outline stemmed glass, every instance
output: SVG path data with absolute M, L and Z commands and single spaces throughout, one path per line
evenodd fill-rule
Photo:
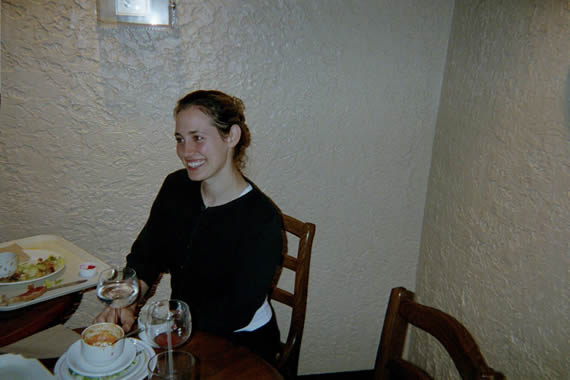
M 181 353 L 172 349 L 184 344 L 189 337 L 192 330 L 191 317 L 188 305 L 183 301 L 171 299 L 156 301 L 150 305 L 145 328 L 147 335 L 155 346 L 166 349 L 166 352 L 158 355 L 165 355 L 164 359 L 166 365 L 163 371 L 165 379 L 175 379 L 179 378 L 177 374 L 180 370 L 183 363 L 189 364 L 184 357 L 180 358 Z M 152 359 L 152 363 L 159 363 L 159 356 L 157 355 Z
M 131 268 L 127 267 L 120 269 L 113 267 L 103 271 L 99 277 L 96 291 L 97 297 L 104 303 L 113 308 L 120 308 L 125 307 L 135 302 L 139 294 L 139 282 L 135 270 Z
M 184 301 L 172 299 L 167 300 L 161 300 L 153 302 L 150 306 L 146 318 L 146 324 L 145 329 L 147 335 L 153 344 L 162 348 L 166 348 L 170 350 L 185 343 L 190 336 L 192 327 L 191 321 L 191 317 L 188 305 Z
M 185 351 L 170 351 L 160 352 L 149 360 L 148 365 L 148 379 L 157 380 L 193 380 L 198 378 L 197 370 L 198 370 L 196 357 L 190 353 Z

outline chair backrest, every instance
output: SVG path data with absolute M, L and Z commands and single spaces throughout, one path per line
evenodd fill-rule
M 301 221 L 287 215 L 283 215 L 284 233 L 289 233 L 299 237 L 296 257 L 289 254 L 291 251 L 285 238 L 282 266 L 278 268 L 273 281 L 273 287 L 270 295 L 271 299 L 286 305 L 292 308 L 289 330 L 286 341 L 282 344 L 282 348 L 276 359 L 277 367 L 285 377 L 294 377 L 297 373 L 300 348 L 303 334 L 307 299 L 310 261 L 313 241 L 316 228 L 314 224 Z M 277 286 L 284 267 L 294 272 L 294 286 L 293 293 Z
M 451 357 L 460 375 L 463 380 L 496 380 L 505 379 L 504 375 L 488 367 L 473 337 L 463 325 L 453 317 L 437 309 L 420 304 L 414 301 L 414 293 L 402 287 L 392 289 L 386 314 L 376 361 L 374 379 L 378 380 L 397 379 L 432 379 L 425 371 L 402 358 L 409 323 L 435 337 L 443 346 Z

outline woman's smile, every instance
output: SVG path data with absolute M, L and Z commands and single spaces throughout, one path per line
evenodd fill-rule
M 205 164 L 206 160 L 202 159 L 200 160 L 188 160 L 186 161 L 187 165 L 190 169 L 196 169 L 204 164 Z

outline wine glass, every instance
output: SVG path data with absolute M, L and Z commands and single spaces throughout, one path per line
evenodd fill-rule
M 145 332 L 152 343 L 155 347 L 166 348 L 170 350 L 185 343 L 191 333 L 192 326 L 191 321 L 191 317 L 188 305 L 183 301 L 173 299 L 156 301 L 151 304 L 146 319 Z
M 96 291 L 97 297 L 104 303 L 113 308 L 120 308 L 125 307 L 135 302 L 139 294 L 139 282 L 135 270 L 128 267 L 123 268 L 122 270 L 115 267 L 110 268 L 105 270 L 100 274 Z
M 196 357 L 190 353 L 185 351 L 174 351 L 170 350 L 158 353 L 150 359 L 147 366 L 149 375 L 147 379 L 158 380 L 193 380 L 198 378 L 198 369 Z

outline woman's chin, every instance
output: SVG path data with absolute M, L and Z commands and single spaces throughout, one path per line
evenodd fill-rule
M 186 168 L 187 174 L 190 180 L 195 181 L 203 181 L 207 177 L 204 173 L 204 172 L 194 169 L 188 168 Z

